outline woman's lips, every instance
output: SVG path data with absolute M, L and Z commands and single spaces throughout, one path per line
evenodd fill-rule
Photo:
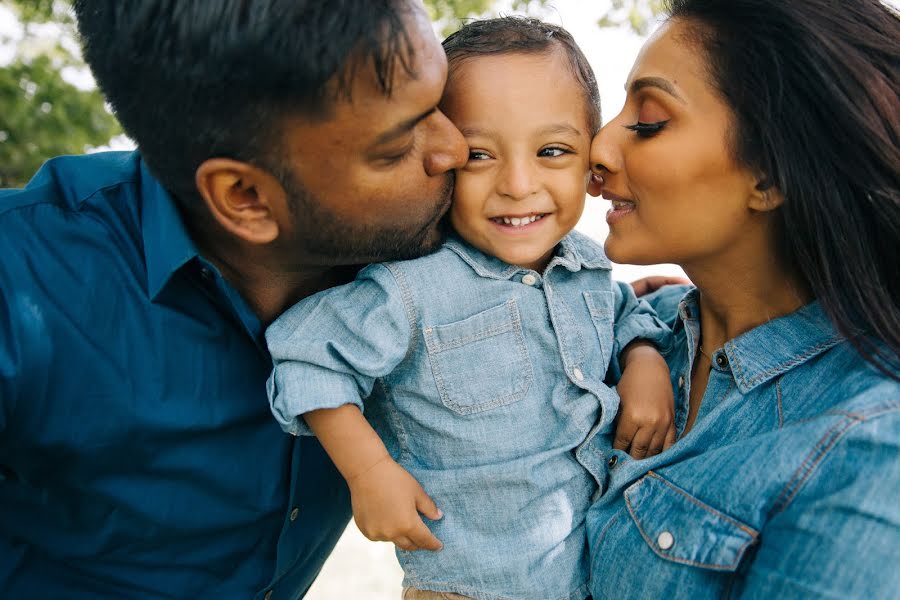
M 606 215 L 606 221 L 610 226 L 625 218 L 635 210 L 635 203 L 613 194 L 604 192 L 603 198 L 611 201 L 612 206 Z

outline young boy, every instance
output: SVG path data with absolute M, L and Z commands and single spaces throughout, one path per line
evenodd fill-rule
M 599 127 L 598 91 L 588 63 L 565 30 L 531 19 L 503 18 L 471 23 L 445 41 L 450 73 L 442 108 L 470 143 L 470 162 L 458 172 L 450 222 L 456 232 L 437 253 L 417 260 L 370 265 L 352 283 L 308 298 L 284 314 L 266 333 L 275 368 L 268 385 L 273 412 L 287 431 L 297 434 L 315 433 L 350 486 L 354 516 L 367 537 L 394 541 L 405 576 L 405 599 L 446 597 L 584 600 L 588 594 L 584 516 L 594 494 L 603 491 L 607 475 L 584 468 L 579 451 L 596 433 L 609 434 L 620 400 L 604 381 L 618 381 L 622 407 L 617 436 L 630 439 L 633 448 L 671 441 L 672 394 L 666 364 L 649 341 L 664 347 L 669 333 L 627 285 L 612 284 L 609 263 L 599 246 L 572 230 L 582 213 L 586 190 L 597 195 L 600 182 L 592 180 L 587 159 L 592 136 Z M 642 423 L 641 415 L 662 416 L 661 427 Z

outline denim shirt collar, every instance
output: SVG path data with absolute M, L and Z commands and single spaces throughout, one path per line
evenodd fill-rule
M 584 236 L 576 232 L 571 232 L 557 245 L 553 257 L 547 267 L 547 271 L 558 265 L 572 272 L 577 272 L 583 268 L 590 269 L 611 269 L 611 263 L 595 244 L 580 243 Z M 452 234 L 444 245 L 456 253 L 482 277 L 503 280 L 507 280 L 517 273 L 527 269 L 515 265 L 511 265 L 495 257 L 485 254 L 473 246 L 465 242 L 457 234 Z
M 142 232 L 147 273 L 148 292 L 151 299 L 155 300 L 174 273 L 192 259 L 200 254 L 189 236 L 172 197 L 149 171 L 145 163 L 140 159 L 141 208 Z
M 804 363 L 843 341 L 843 337 L 837 332 L 818 301 L 814 301 L 793 312 L 763 324 L 727 342 L 723 349 L 726 355 L 736 384 L 742 393 L 746 394 L 758 386 Z M 677 320 L 674 327 L 675 331 L 687 325 L 686 321 L 693 321 L 699 327 L 699 290 L 691 289 L 679 303 Z

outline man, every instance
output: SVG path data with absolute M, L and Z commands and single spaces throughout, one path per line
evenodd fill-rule
M 275 316 L 302 297 L 347 280 L 360 262 L 417 256 L 436 248 L 442 238 L 438 223 L 450 205 L 453 169 L 465 163 L 468 151 L 460 134 L 436 108 L 446 79 L 446 60 L 421 7 L 409 0 L 320 2 L 312 0 L 75 0 L 87 62 L 138 151 L 51 159 L 25 189 L 0 191 L 0 441 L 0 590 L 4 597 L 53 598 L 302 598 L 351 514 L 346 488 L 315 440 L 285 437 L 269 412 L 264 386 L 271 367 L 262 333 Z

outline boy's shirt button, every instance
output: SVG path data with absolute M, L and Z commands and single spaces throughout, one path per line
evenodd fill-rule
M 533 274 L 529 273 L 522 277 L 522 283 L 526 285 L 532 286 L 536 283 L 537 279 Z

